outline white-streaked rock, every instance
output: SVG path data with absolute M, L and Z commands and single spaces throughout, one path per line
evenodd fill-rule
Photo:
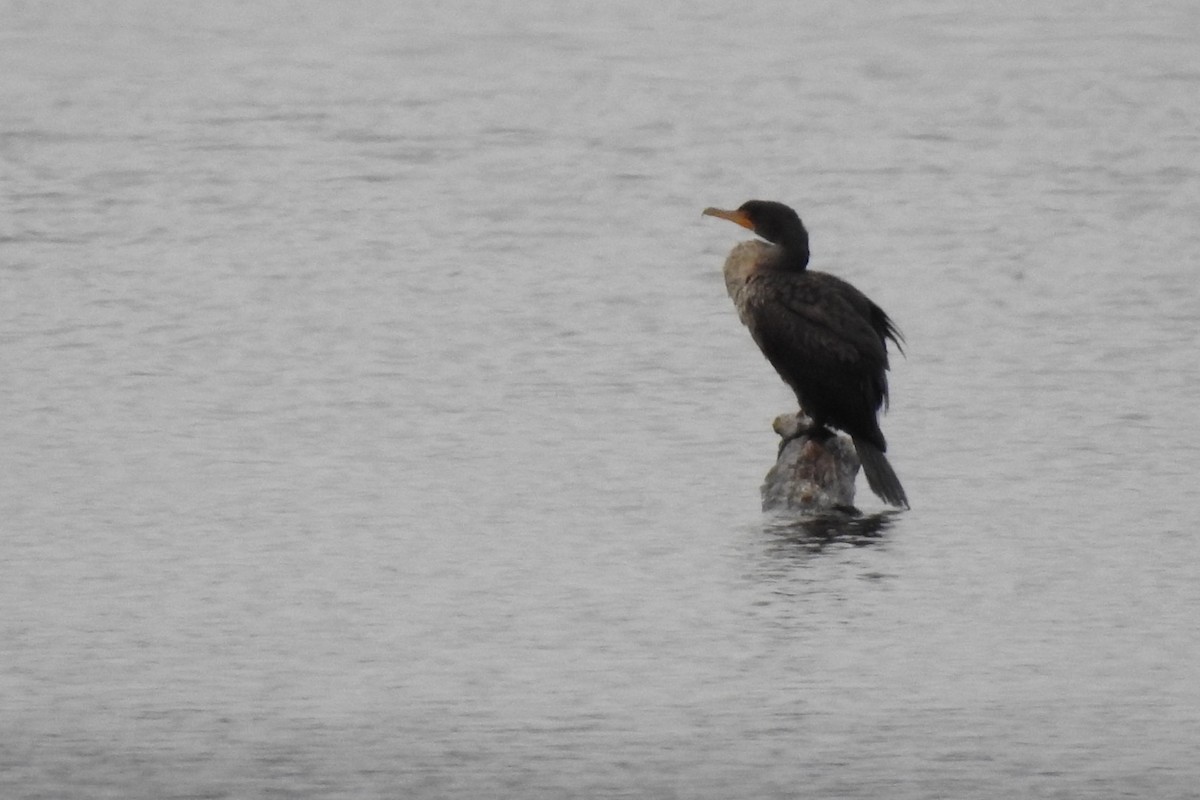
M 861 465 L 853 444 L 844 434 L 837 434 L 822 441 L 813 440 L 804 432 L 811 422 L 802 412 L 777 416 L 772 425 L 783 441 L 775 464 L 768 472 L 761 490 L 764 511 L 815 514 L 852 509 L 855 495 L 855 480 Z

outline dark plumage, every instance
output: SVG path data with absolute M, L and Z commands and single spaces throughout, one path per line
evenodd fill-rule
M 765 356 L 796 395 L 803 411 L 813 420 L 812 436 L 826 435 L 826 426 L 842 430 L 852 438 L 871 489 L 887 503 L 908 507 L 906 494 L 885 456 L 886 442 L 878 422 L 878 411 L 888 403 L 887 371 L 889 367 L 886 340 L 890 340 L 900 349 L 903 338 L 887 314 L 855 287 L 834 275 L 808 270 L 809 252 L 808 233 L 795 211 L 779 202 L 751 200 L 733 212 L 710 208 L 702 213 L 730 220 L 751 230 L 772 244 L 745 241 L 734 248 L 724 267 L 727 288 L 742 320 Z

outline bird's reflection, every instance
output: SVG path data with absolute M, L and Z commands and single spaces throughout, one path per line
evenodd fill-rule
M 893 525 L 896 512 L 886 512 L 864 515 L 854 512 L 836 512 L 813 517 L 775 517 L 764 523 L 763 532 L 768 538 L 768 552 L 775 556 L 787 558 L 808 557 L 821 552 L 831 545 L 843 544 L 859 547 L 877 545 L 884 541 L 887 530 Z

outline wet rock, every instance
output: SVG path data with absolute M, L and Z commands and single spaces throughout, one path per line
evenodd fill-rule
M 836 511 L 854 511 L 855 480 L 861 465 L 850 437 L 838 433 L 823 440 L 812 439 L 806 432 L 811 420 L 801 413 L 779 415 L 773 422 L 773 428 L 782 439 L 776 463 L 768 472 L 761 490 L 763 511 L 820 514 Z

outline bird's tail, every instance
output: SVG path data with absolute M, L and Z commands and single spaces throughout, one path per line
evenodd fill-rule
M 853 440 L 869 486 L 873 492 L 886 502 L 894 506 L 908 508 L 909 506 L 905 492 L 898 478 L 884 454 L 878 447 L 863 439 L 855 437 Z

